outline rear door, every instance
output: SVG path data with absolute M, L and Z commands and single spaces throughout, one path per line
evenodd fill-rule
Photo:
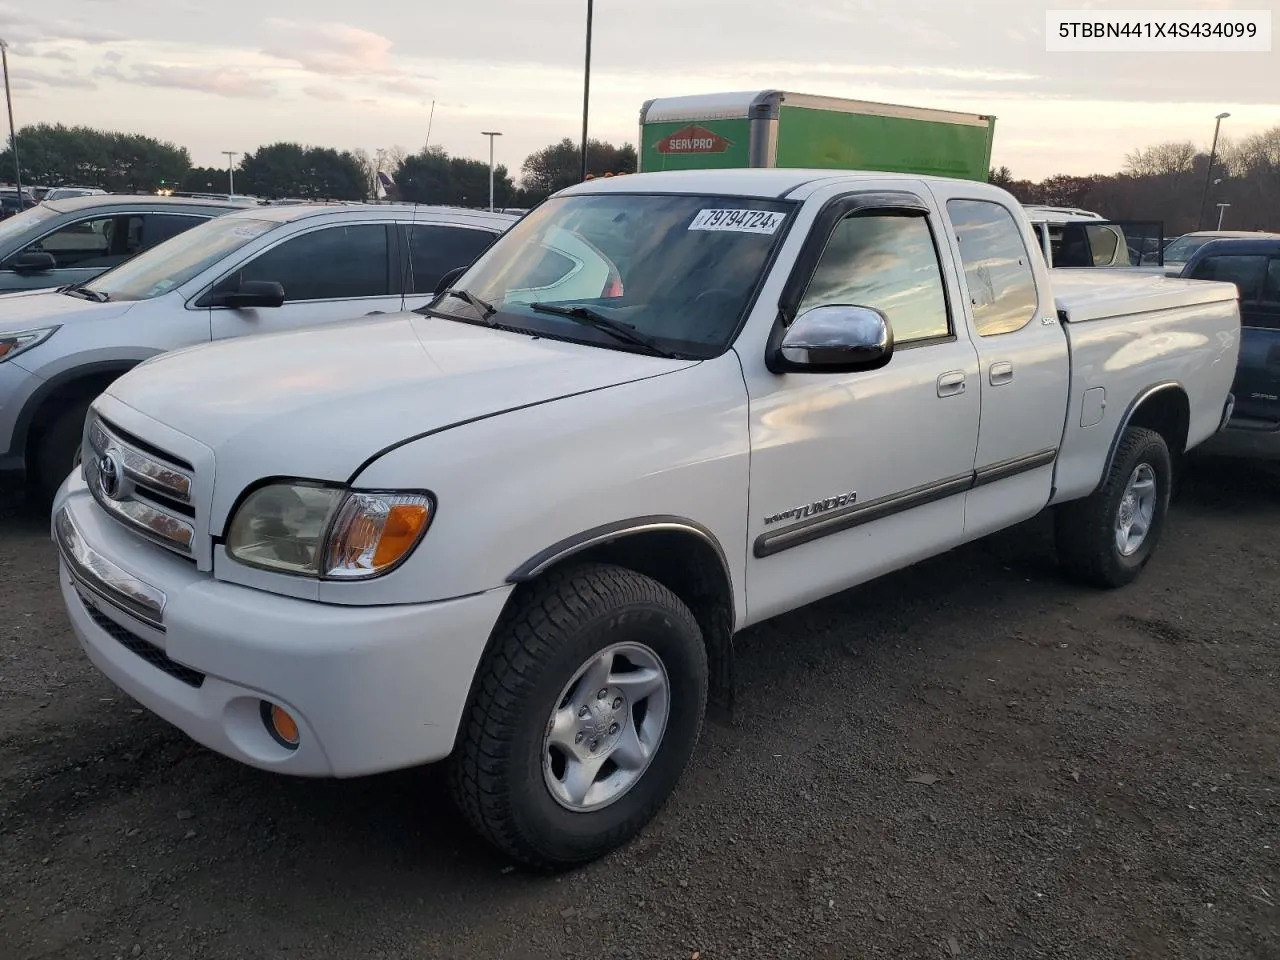
M 391 221 L 346 222 L 319 225 L 289 235 L 224 275 L 196 305 L 211 306 L 219 293 L 233 292 L 245 281 L 279 282 L 284 288 L 286 302 L 280 307 L 236 309 L 212 306 L 210 319 L 213 340 L 258 333 L 268 333 L 357 318 L 369 314 L 396 312 L 401 309 L 401 275 L 393 267 L 393 253 L 399 245 Z
M 436 285 L 445 274 L 454 269 L 470 265 L 500 236 L 497 231 L 476 227 L 442 223 L 401 223 L 401 229 L 405 238 L 402 269 L 405 277 L 404 309 L 414 310 L 426 305 L 432 299 Z
M 964 293 L 962 316 L 967 323 L 978 354 L 981 421 L 975 463 L 975 486 L 966 499 L 965 538 L 978 537 L 1037 514 L 1050 500 L 1055 459 L 1062 438 L 1070 377 L 1068 346 L 1051 298 L 1040 293 L 1049 289 L 1043 258 L 1033 252 L 1034 234 L 1024 228 L 1015 208 L 991 198 L 966 195 L 966 184 L 939 182 L 931 187 L 941 198 L 952 228 L 948 237 Z
M 1187 273 L 1188 278 L 1235 283 L 1239 294 L 1242 330 L 1237 372 L 1232 389 L 1235 401 L 1235 417 L 1280 422 L 1280 264 L 1280 257 L 1269 257 L 1265 254 L 1228 254 L 1205 255 Z

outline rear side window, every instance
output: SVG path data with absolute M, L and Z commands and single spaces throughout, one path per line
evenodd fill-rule
M 129 252 L 135 252 L 153 247 L 193 227 L 205 222 L 208 218 L 189 215 L 163 214 L 143 214 L 137 232 L 137 247 Z M 132 234 L 138 217 L 131 218 L 130 229 Z
M 452 269 L 469 265 L 495 241 L 497 235 L 490 231 L 452 226 L 415 224 L 408 226 L 410 267 L 412 280 L 411 293 L 432 294 L 440 279 Z
M 1191 279 L 1209 280 L 1235 283 L 1239 297 L 1242 301 L 1256 301 L 1259 296 L 1264 274 L 1267 268 L 1267 260 L 1266 256 L 1244 255 L 1210 255 L 1198 262 L 1189 274 Z
M 281 282 L 287 301 L 347 299 L 388 295 L 390 290 L 387 227 L 381 224 L 360 224 L 327 227 L 289 239 L 262 254 L 219 282 L 214 289 L 213 294 L 235 291 L 246 281 Z
M 1269 261 L 1264 283 L 1261 300 L 1271 305 L 1280 307 L 1280 258 L 1274 258 Z
M 799 309 L 803 311 L 817 306 L 842 304 L 872 307 L 884 312 L 891 326 L 896 344 L 948 336 L 951 330 L 939 259 L 927 218 L 916 216 L 876 213 L 847 216 L 836 225 L 811 279 Z
M 948 213 L 954 225 L 976 330 L 980 336 L 992 336 L 1014 332 L 1028 325 L 1037 310 L 1038 300 L 1030 259 L 1017 224 L 1012 215 L 1003 205 L 988 201 L 952 199 L 947 202 Z
M 1106 266 L 1112 264 L 1119 246 L 1119 236 L 1113 228 L 1102 226 L 1086 225 L 1085 229 L 1089 240 L 1090 249 L 1094 266 Z

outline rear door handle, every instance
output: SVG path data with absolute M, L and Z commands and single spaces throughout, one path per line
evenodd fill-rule
M 937 380 L 937 395 L 941 398 L 960 395 L 966 391 L 966 372 L 957 370 L 958 371 L 949 371 L 940 375 Z
M 1012 362 L 1002 361 L 991 364 L 989 371 L 989 381 L 991 385 L 999 385 L 1011 382 L 1014 375 Z

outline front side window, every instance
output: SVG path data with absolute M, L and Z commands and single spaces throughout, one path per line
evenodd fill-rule
M 713 196 L 608 193 L 571 195 L 547 201 L 510 229 L 453 285 L 486 307 L 449 294 L 427 308 L 432 314 L 468 322 L 488 322 L 603 347 L 709 358 L 725 351 L 735 335 L 795 205 L 771 199 Z
M 240 267 L 215 285 L 212 295 L 234 292 L 246 281 L 278 282 L 283 285 L 286 301 L 299 301 L 364 298 L 390 295 L 390 267 L 386 224 L 343 224 L 319 229 L 286 240 Z
M 492 231 L 455 226 L 428 224 L 413 224 L 408 227 L 411 284 L 410 291 L 419 294 L 432 294 L 441 278 L 451 270 L 471 264 L 497 237 Z
M 976 330 L 980 336 L 993 336 L 1014 332 L 1028 325 L 1037 310 L 1038 300 L 1035 278 L 1021 233 L 1011 213 L 1003 205 L 989 201 L 952 199 L 947 202 L 948 212 L 955 230 Z M 1055 250 L 1054 259 L 1058 263 L 1058 254 Z
M 110 256 L 113 242 L 117 240 L 116 231 L 123 218 L 101 217 L 71 223 L 28 245 L 19 255 L 42 252 L 52 255 L 58 268 L 67 268 L 79 265 L 92 266 L 96 260 L 100 263 Z
M 164 245 L 149 249 L 89 282 L 85 288 L 108 299 L 120 301 L 149 299 L 163 295 L 191 280 L 230 254 L 280 225 L 276 222 L 231 216 L 215 219 L 183 232 Z
M 1237 288 L 1239 299 L 1243 301 L 1254 301 L 1258 299 L 1264 273 L 1267 267 L 1267 260 L 1266 256 L 1248 255 L 1208 255 L 1198 262 L 1189 274 L 1191 279 L 1208 280 L 1234 283 Z
M 821 305 L 851 305 L 877 308 L 888 318 L 896 345 L 947 336 L 951 330 L 939 258 L 927 217 L 885 213 L 848 215 L 835 226 L 799 306 L 799 312 Z
M 29 234 L 41 225 L 60 216 L 58 212 L 46 206 L 37 206 L 0 221 L 0 248 L 11 243 L 20 243 L 24 234 Z

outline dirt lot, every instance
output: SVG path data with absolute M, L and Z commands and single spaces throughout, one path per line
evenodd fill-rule
M 616 856 L 560 879 L 523 875 L 471 837 L 432 770 L 339 783 L 287 780 L 241 767 L 207 752 L 132 704 L 86 664 L 60 612 L 46 527 L 8 494 L 0 511 L 0 960 L 23 958 L 695 958 L 973 957 L 978 958 L 1280 958 L 1280 480 L 1257 471 L 1198 466 L 1188 480 L 1153 565 L 1136 587 L 1105 595 L 1063 585 L 1054 570 L 1047 527 L 1041 520 L 752 630 L 740 639 L 740 707 L 732 722 L 712 724 L 674 801 L 640 840 Z

